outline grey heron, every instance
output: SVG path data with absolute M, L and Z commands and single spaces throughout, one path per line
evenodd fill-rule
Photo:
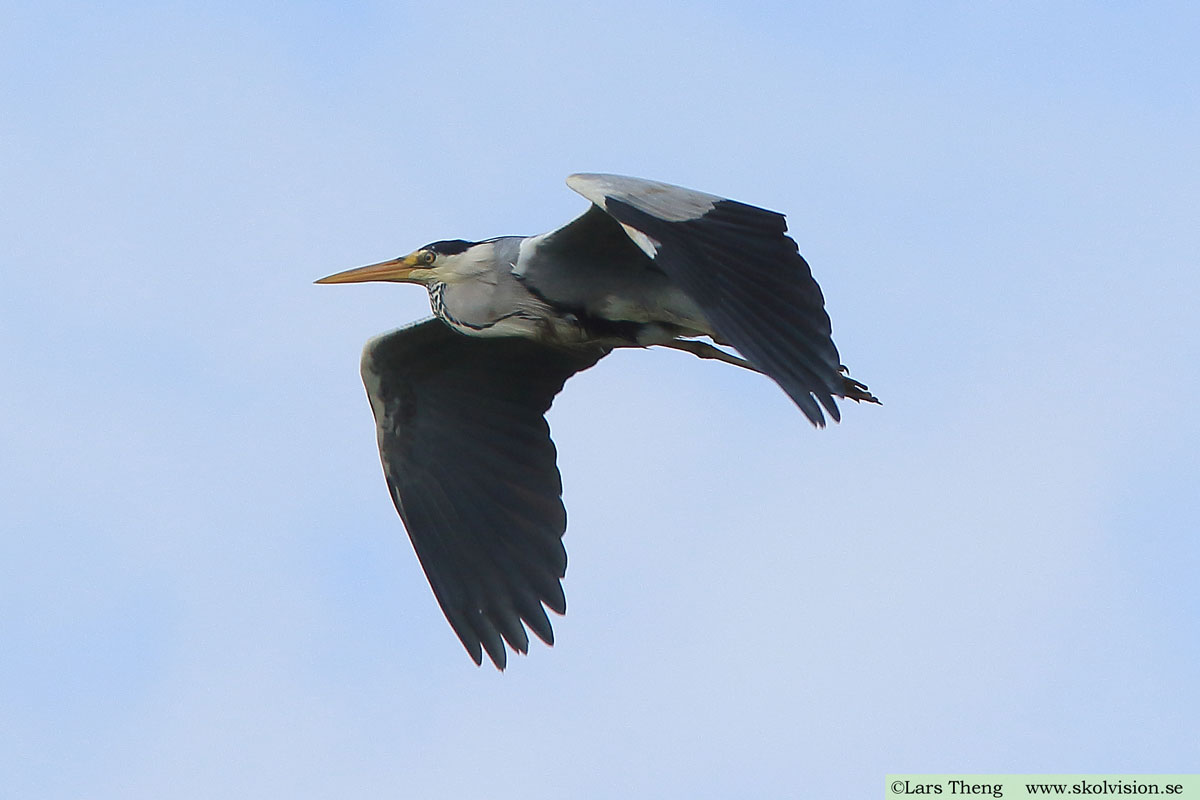
M 664 346 L 754 370 L 774 380 L 816 427 L 841 418 L 834 397 L 878 403 L 863 384 L 849 378 L 833 341 L 821 290 L 787 230 L 783 214 L 669 184 L 615 175 L 575 174 L 566 183 L 592 204 L 580 217 L 549 233 L 531 237 L 505 236 L 482 241 L 442 240 L 399 258 L 330 275 L 317 284 L 386 281 L 424 284 L 435 317 L 371 339 L 363 350 L 361 370 L 376 423 L 382 464 L 390 493 L 437 600 L 457 636 L 478 666 L 485 651 L 499 670 L 506 666 L 506 647 L 527 653 L 527 627 L 550 646 L 554 637 L 546 609 L 565 614 L 565 512 L 555 450 L 544 415 L 568 378 L 592 366 L 614 348 Z

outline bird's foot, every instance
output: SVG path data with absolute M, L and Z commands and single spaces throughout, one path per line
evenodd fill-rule
M 847 368 L 843 365 L 839 367 L 843 375 L 843 381 L 842 396 L 857 402 L 865 402 L 882 405 L 881 401 L 872 394 L 871 394 L 866 385 L 849 377 Z

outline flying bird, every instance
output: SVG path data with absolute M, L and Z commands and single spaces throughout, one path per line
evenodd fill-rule
M 756 371 L 774 380 L 816 427 L 841 418 L 834 397 L 878 403 L 866 386 L 848 377 L 833 341 L 821 290 L 787 231 L 783 214 L 657 181 L 603 174 L 575 174 L 566 183 L 592 204 L 580 217 L 549 233 L 530 237 L 506 236 L 475 242 L 455 239 L 433 242 L 405 256 L 321 278 L 322 284 L 380 281 L 416 283 L 427 287 L 434 317 L 369 340 L 363 350 L 361 371 L 376 423 L 382 465 L 392 498 L 444 614 L 477 666 L 485 652 L 498 669 L 506 667 L 506 642 L 515 652 L 528 652 L 527 628 L 550 646 L 554 637 L 546 609 L 565 614 L 565 512 L 555 450 L 544 415 L 568 378 L 591 367 L 615 348 L 664 346 Z

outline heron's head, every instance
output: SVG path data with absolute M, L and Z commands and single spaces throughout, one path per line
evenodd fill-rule
M 483 265 L 490 262 L 492 242 L 470 242 L 462 240 L 443 240 L 426 245 L 406 256 L 337 273 L 317 280 L 317 284 L 330 284 L 375 281 L 416 283 L 427 285 L 436 281 L 449 283 L 478 273 Z

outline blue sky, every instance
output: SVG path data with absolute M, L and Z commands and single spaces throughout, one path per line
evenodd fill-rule
M 871 796 L 889 772 L 1188 772 L 1200 762 L 1198 464 L 1200 183 L 1199 14 L 1187 4 L 792 4 L 615 4 L 6 4 L 0 7 L 0 365 L 0 776 L 10 797 L 584 797 Z M 843 424 L 816 432 L 768 380 L 672 352 L 622 352 L 570 382 L 551 413 L 569 511 L 568 617 L 555 621 L 558 644 L 512 660 L 506 674 L 473 667 L 438 610 L 385 491 L 356 363 L 365 338 L 429 313 L 424 292 L 404 286 L 316 287 L 312 279 L 443 238 L 543 233 L 585 208 L 561 180 L 572 171 L 610 171 L 667 180 L 781 210 L 822 285 L 843 359 L 886 405 L 846 408 Z

